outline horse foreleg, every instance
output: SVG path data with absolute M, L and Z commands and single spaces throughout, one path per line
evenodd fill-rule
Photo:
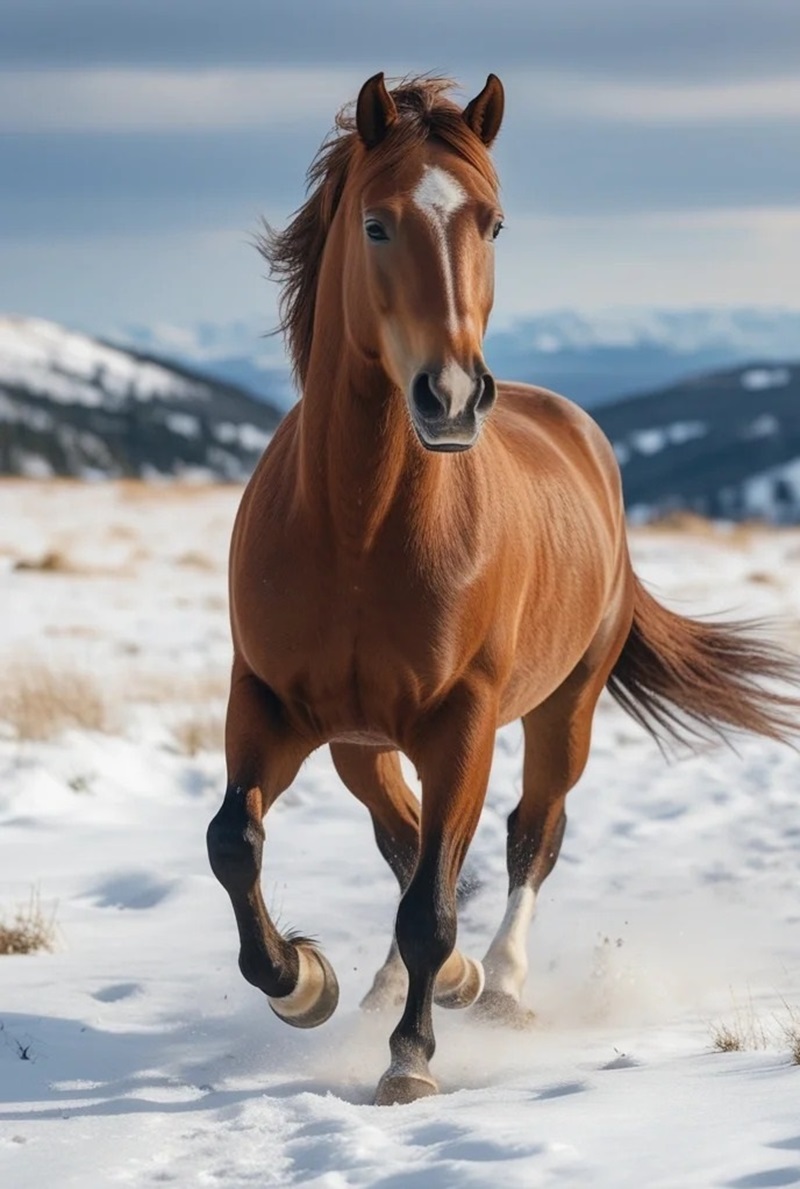
M 298 1027 L 312 1027 L 324 1022 L 334 1012 L 338 999 L 338 986 L 333 969 L 313 943 L 303 937 L 280 935 L 264 904 L 260 883 L 264 834 L 262 819 L 279 795 L 288 787 L 313 745 L 287 727 L 280 704 L 271 691 L 249 673 L 234 673 L 226 722 L 227 788 L 222 806 L 207 828 L 208 855 L 213 872 L 230 896 L 240 939 L 239 968 L 246 979 L 266 995 L 273 1010 L 284 1021 Z
M 337 743 L 330 746 L 331 755 L 340 778 L 357 799 L 369 809 L 378 848 L 398 881 L 401 893 L 407 888 L 416 866 L 419 849 L 419 803 L 404 780 L 398 752 L 354 744 Z M 365 1011 L 377 1011 L 402 1004 L 407 992 L 407 971 L 394 936 L 386 959 L 376 974 L 372 986 L 360 1003 Z M 469 961 L 455 950 L 438 975 L 434 994 L 435 1002 L 444 1007 L 460 1007 L 468 977 Z
M 474 1002 L 482 990 L 483 972 L 480 964 L 453 951 L 456 938 L 456 887 L 458 875 L 481 812 L 490 770 L 496 724 L 496 706 L 491 702 L 463 692 L 455 696 L 426 726 L 413 748 L 412 757 L 422 778 L 423 800 L 419 854 L 415 871 L 402 897 L 395 924 L 398 949 L 408 972 L 408 988 L 404 1013 L 390 1040 L 391 1064 L 379 1083 L 375 1100 L 378 1104 L 405 1103 L 437 1092 L 437 1087 L 428 1065 L 435 1049 L 431 1009 L 438 975 L 444 975 L 462 1007 Z

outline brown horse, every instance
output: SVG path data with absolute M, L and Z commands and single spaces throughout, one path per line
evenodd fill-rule
M 503 90 L 495 75 L 464 110 L 445 98 L 446 80 L 408 80 L 389 93 L 380 73 L 363 85 L 353 116 L 343 115 L 310 169 L 310 197 L 283 234 L 268 231 L 262 248 L 284 286 L 282 313 L 302 399 L 283 421 L 244 493 L 231 541 L 230 594 L 234 657 L 226 735 L 228 791 L 207 835 L 212 869 L 231 897 L 239 932 L 241 971 L 285 1022 L 302 1028 L 324 1023 L 337 1005 L 338 987 L 332 966 L 308 938 L 277 932 L 259 889 L 264 816 L 314 749 L 328 743 L 340 778 L 371 813 L 378 846 L 402 888 L 393 946 L 365 1002 L 372 1008 L 406 998 L 376 1102 L 407 1102 L 437 1091 L 428 1063 L 434 1051 L 431 1005 L 477 1006 L 491 1018 L 520 1022 L 528 927 L 539 887 L 556 862 L 565 827 L 564 799 L 585 768 L 595 705 L 604 686 L 655 735 L 735 728 L 783 739 L 800 702 L 761 686 L 759 678 L 798 678 L 794 660 L 735 625 L 711 625 L 664 610 L 638 583 L 629 560 L 618 466 L 608 441 L 585 411 L 546 390 L 492 379 L 481 346 L 493 299 L 494 242 L 503 224 L 497 182 L 488 152 L 502 122 Z M 455 950 L 457 878 L 483 805 L 497 728 L 519 717 L 525 726 L 523 793 L 508 822 L 509 906 L 482 964 Z M 422 809 L 403 781 L 397 752 L 410 757 L 422 782 Z

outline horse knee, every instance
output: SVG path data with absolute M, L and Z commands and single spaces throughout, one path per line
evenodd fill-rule
M 248 812 L 245 790 L 238 786 L 227 789 L 222 806 L 210 823 L 207 832 L 207 845 L 210 864 L 213 872 L 219 881 L 229 892 L 246 891 L 258 880 L 261 868 L 264 833 L 262 823 Z
M 410 974 L 418 971 L 433 970 L 438 971 L 453 951 L 455 945 L 457 928 L 455 896 L 437 888 L 433 880 L 421 878 L 419 872 L 414 878 L 400 901 L 396 924 L 396 937 L 401 956 Z

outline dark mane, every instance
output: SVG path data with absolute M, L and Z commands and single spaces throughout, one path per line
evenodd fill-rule
M 279 330 L 285 333 L 296 382 L 302 387 L 305 381 L 311 347 L 318 277 L 324 244 L 343 192 L 351 164 L 356 155 L 368 161 L 370 169 L 389 170 L 411 150 L 433 137 L 444 142 L 480 172 L 495 188 L 498 180 L 486 149 L 462 118 L 462 109 L 443 95 L 456 85 L 451 79 L 428 76 L 403 79 L 391 91 L 400 118 L 382 143 L 367 153 L 356 131 L 354 104 L 349 104 L 338 113 L 333 129 L 314 158 L 307 175 L 308 198 L 282 232 L 265 223 L 256 245 L 270 266 L 270 277 L 282 283 Z

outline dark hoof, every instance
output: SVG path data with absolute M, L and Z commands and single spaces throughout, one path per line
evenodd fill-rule
M 393 1074 L 389 1070 L 380 1080 L 375 1097 L 375 1105 L 383 1106 L 392 1105 L 405 1105 L 422 1098 L 438 1094 L 438 1088 L 437 1084 L 430 1075 L 407 1075 Z
M 311 1028 L 319 1026 L 328 1020 L 337 1007 L 339 996 L 338 982 L 334 970 L 326 958 L 312 946 L 303 944 L 298 946 L 299 974 L 297 986 L 289 995 L 281 997 L 268 997 L 269 1004 L 275 1014 L 286 1023 L 298 1028 Z
M 455 976 L 448 977 L 447 965 L 443 968 L 437 980 L 434 992 L 434 1001 L 438 1006 L 449 1009 L 459 1009 L 469 1007 L 479 999 L 484 988 L 484 971 L 481 962 L 459 954 L 461 965 Z
M 525 1007 L 510 994 L 498 991 L 484 990 L 474 1007 L 475 1014 L 481 1021 L 522 1031 L 531 1029 L 536 1025 L 537 1017 L 531 1009 Z

